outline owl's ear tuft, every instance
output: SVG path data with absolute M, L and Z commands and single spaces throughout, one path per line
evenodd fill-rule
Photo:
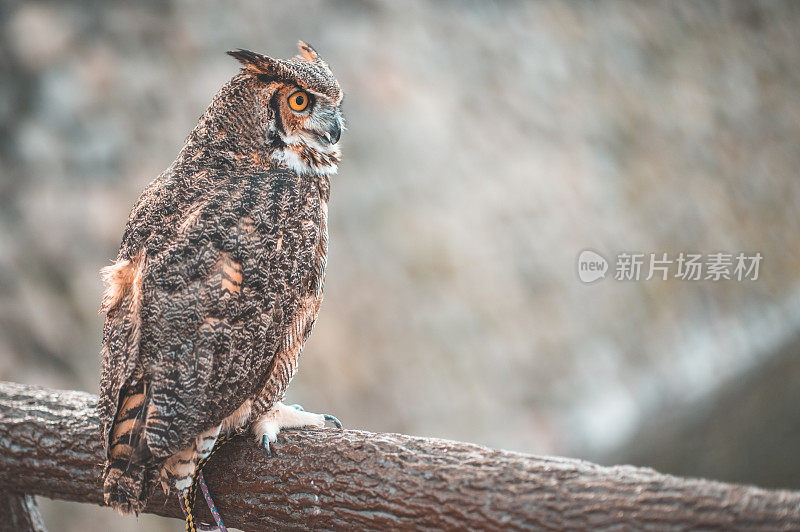
M 273 58 L 248 50 L 242 49 L 235 49 L 237 50 L 228 51 L 227 54 L 237 59 L 243 65 L 244 69 L 256 74 L 272 74 L 281 69 L 279 65 Z
M 301 40 L 297 43 L 300 53 L 297 57 L 300 59 L 307 61 L 315 61 L 320 59 L 319 56 L 313 47 Z

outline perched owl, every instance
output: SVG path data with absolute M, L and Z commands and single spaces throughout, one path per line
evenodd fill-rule
M 323 426 L 327 417 L 286 406 L 280 402 L 297 368 L 298 357 L 320 309 L 327 252 L 327 207 L 330 175 L 335 174 L 340 158 L 338 143 L 343 127 L 340 86 L 329 68 L 312 47 L 300 41 L 298 57 L 283 61 L 245 50 L 227 52 L 243 64 L 242 71 L 223 86 L 188 137 L 176 160 L 146 188 L 131 212 L 115 264 L 101 270 L 107 287 L 100 309 L 107 314 L 103 333 L 100 414 L 102 437 L 107 453 L 103 482 L 105 502 L 125 513 L 141 511 L 154 485 L 160 481 L 165 491 L 186 492 L 197 462 L 209 453 L 220 433 L 250 428 L 267 450 L 283 427 Z

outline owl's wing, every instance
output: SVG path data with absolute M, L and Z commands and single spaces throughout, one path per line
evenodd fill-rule
M 115 419 L 126 409 L 123 400 L 131 382 L 145 381 L 140 410 L 126 415 L 142 418 L 148 454 L 163 459 L 188 446 L 200 432 L 216 425 L 259 391 L 269 374 L 273 360 L 287 329 L 287 324 L 303 296 L 312 288 L 321 236 L 321 212 L 319 196 L 290 173 L 271 173 L 264 175 L 238 178 L 205 194 L 184 213 L 175 227 L 159 229 L 148 240 L 143 260 L 137 331 L 127 337 L 138 336 L 138 345 L 132 343 L 108 346 L 109 366 L 119 366 L 104 383 L 103 395 L 117 398 Z M 135 317 L 109 313 L 106 336 L 111 339 L 124 333 L 126 320 L 134 323 Z M 116 433 L 110 423 L 105 438 Z

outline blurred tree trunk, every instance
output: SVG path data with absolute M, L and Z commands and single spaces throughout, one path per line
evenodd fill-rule
M 710 477 L 726 481 L 747 483 L 779 488 L 800 489 L 800 414 L 800 334 L 791 338 L 763 363 L 704 400 L 653 416 L 624 447 L 597 460 L 604 463 L 626 463 L 651 466 L 671 474 Z
M 20 532 L 46 532 L 34 495 L 24 495 L 0 491 L 0 530 L 6 530 Z

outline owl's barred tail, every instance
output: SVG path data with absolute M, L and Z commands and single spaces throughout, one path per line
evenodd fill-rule
M 104 500 L 105 504 L 124 514 L 139 513 L 143 511 L 147 497 L 146 492 L 148 484 L 147 466 L 142 464 L 120 464 L 112 461 L 106 463 L 103 479 Z
M 108 456 L 103 475 L 103 484 L 104 500 L 106 504 L 125 514 L 133 512 L 139 513 L 143 510 L 149 490 L 150 466 L 143 437 L 146 421 L 147 386 L 143 380 L 135 380 L 122 389 L 120 403 L 111 429 Z

